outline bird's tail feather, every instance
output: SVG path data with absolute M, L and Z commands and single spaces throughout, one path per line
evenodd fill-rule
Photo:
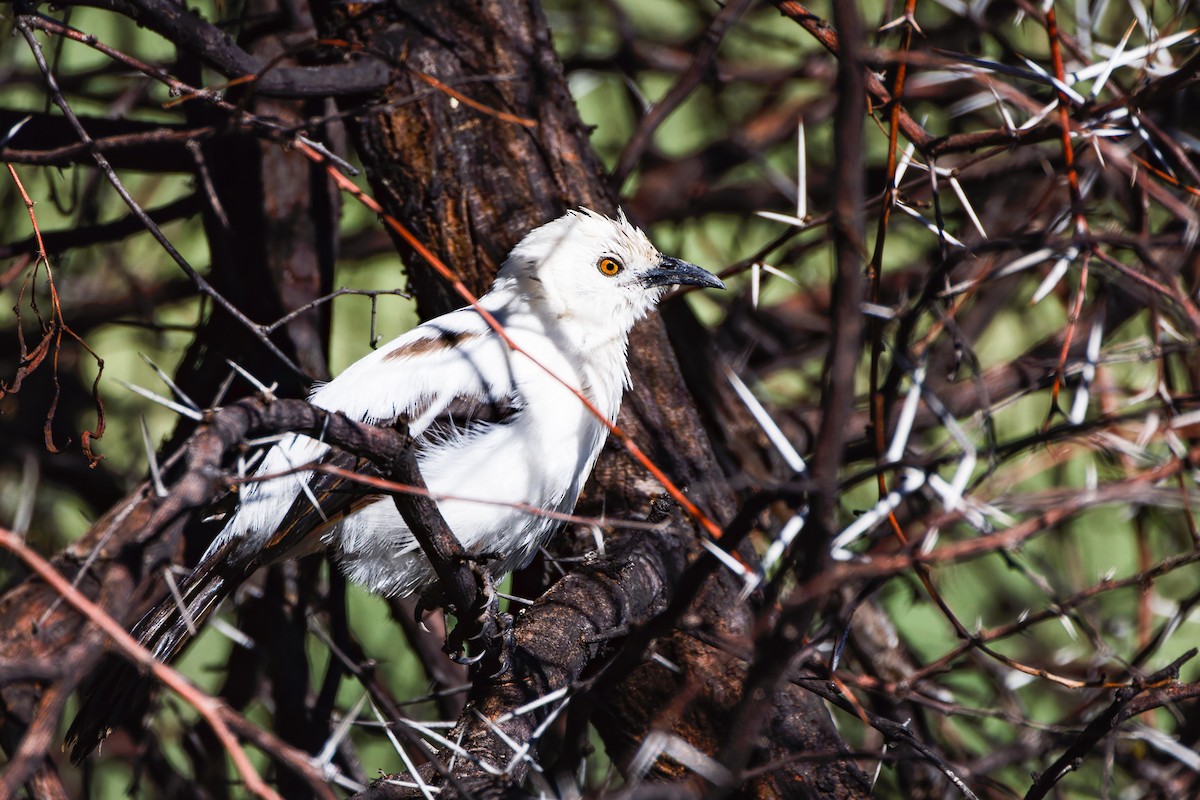
M 170 595 L 144 616 L 130 633 L 158 660 L 169 663 L 191 642 L 205 621 L 229 593 L 238 585 L 221 566 L 221 558 L 205 558 L 180 586 L 180 599 Z M 130 707 L 144 695 L 150 684 L 143 669 L 121 656 L 109 656 L 101 665 L 89 687 L 85 690 L 81 706 L 65 737 L 65 746 L 71 750 L 71 762 L 79 763 L 96 748 L 120 722 Z

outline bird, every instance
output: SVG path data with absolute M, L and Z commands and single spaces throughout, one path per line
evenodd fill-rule
M 446 523 L 467 553 L 486 558 L 485 569 L 496 578 L 526 565 L 572 510 L 605 442 L 631 380 L 627 357 L 629 333 L 674 284 L 725 289 L 721 279 L 696 265 L 662 254 L 619 208 L 615 218 L 581 207 L 527 232 L 502 263 L 491 289 L 472 304 L 425 322 L 359 359 L 330 381 L 312 388 L 309 403 L 366 424 L 407 424 L 420 471 Z M 195 635 L 199 626 L 256 568 L 326 550 L 349 579 L 383 596 L 405 596 L 435 588 L 434 569 L 388 495 L 372 494 L 335 473 L 304 468 L 319 463 L 364 471 L 369 464 L 307 436 L 289 433 L 267 452 L 230 518 L 178 590 L 145 615 L 132 633 L 158 659 L 171 662 Z M 134 666 L 122 660 L 95 677 L 66 736 L 73 762 L 81 762 L 112 730 L 147 683 Z M 502 336 L 480 310 L 489 314 L 503 331 Z

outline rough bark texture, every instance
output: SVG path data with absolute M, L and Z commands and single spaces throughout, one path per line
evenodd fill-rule
M 397 66 L 395 80 L 381 100 L 394 106 L 351 119 L 356 147 L 369 168 L 368 175 L 377 200 L 401 220 L 478 294 L 486 291 L 500 262 L 523 233 L 580 204 L 612 212 L 616 201 L 575 110 L 540 12 L 530 4 L 416 2 L 401 4 L 315 3 L 324 33 L 349 39 L 352 48 L 389 60 Z M 438 276 L 421 265 L 406 243 L 396 240 L 406 262 L 413 265 L 411 283 L 424 318 L 463 305 Z M 536 122 L 531 129 L 474 109 L 427 84 L 417 73 L 430 76 L 494 110 Z
M 211 253 L 210 282 L 256 321 L 265 325 L 329 292 L 333 281 L 339 196 L 322 168 L 302 162 L 270 141 L 245 137 L 233 142 L 217 141 L 191 148 L 206 201 L 203 218 Z M 181 383 L 204 403 L 229 371 L 226 359 L 232 359 L 265 383 L 277 380 L 281 396 L 303 396 L 312 381 L 330 378 L 326 357 L 329 329 L 329 305 L 301 313 L 273 338 L 306 375 L 286 371 L 257 345 L 242 324 L 216 309 L 192 344 L 180 371 Z M 306 16 L 291 20 L 291 30 L 248 31 L 239 42 L 244 49 L 268 59 L 284 59 L 284 38 L 310 32 L 312 23 Z M 254 98 L 256 112 L 293 126 L 324 107 L 323 101 L 290 101 Z M 221 115 L 203 105 L 191 104 L 192 124 L 220 126 Z M 276 0 L 251 0 L 244 13 L 252 17 L 277 12 Z M 241 89 L 230 94 L 233 102 L 250 102 Z M 233 389 L 235 397 L 250 390 L 244 382 Z M 191 57 L 185 61 L 198 71 L 199 65 Z M 329 137 L 325 130 L 312 134 Z

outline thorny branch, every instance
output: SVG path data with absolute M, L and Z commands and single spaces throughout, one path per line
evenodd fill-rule
M 407 243 L 410 277 L 437 270 L 469 300 L 519 234 L 569 205 L 611 203 L 611 181 L 630 187 L 621 204 L 667 249 L 722 269 L 735 291 L 701 326 L 680 303 L 666 307 L 666 334 L 634 338 L 634 386 L 618 431 L 717 542 L 705 544 L 618 447 L 602 458 L 587 505 L 546 553 L 548 569 L 518 576 L 508 661 L 463 677 L 413 623 L 401 626 L 438 686 L 448 729 L 433 727 L 394 650 L 381 648 L 336 577 L 326 591 L 312 565 L 280 568 L 237 600 L 260 629 L 224 658 L 223 701 L 183 685 L 186 702 L 225 728 L 179 726 L 195 775 L 184 775 L 159 746 L 117 733 L 107 753 L 162 791 L 228 775 L 203 771 L 229 754 L 249 790 L 284 795 L 363 789 L 380 766 L 403 771 L 363 793 L 386 797 L 515 790 L 607 796 L 617 791 L 586 755 L 594 728 L 630 792 L 857 798 L 873 790 L 857 768 L 879 766 L 874 796 L 1044 796 L 1052 791 L 1189 797 L 1200 788 L 1190 612 L 1196 607 L 1200 327 L 1197 186 L 1195 9 L 1184 6 L 1092 17 L 1096 4 L 1019 7 L 973 16 L 911 0 L 857 31 L 843 2 L 832 26 L 799 2 L 674 7 L 678 25 L 656 28 L 618 4 L 554 4 L 555 53 L 542 13 L 531 5 L 447 7 L 433 18 L 368 8 L 319 33 L 302 8 L 254 0 L 235 19 L 152 0 L 74 3 L 70 24 L 19 6 L 11 80 L 46 101 L 0 109 L 0 159 L 28 166 L 0 191 L 9 219 L 32 218 L 35 233 L 4 230 L 0 286 L 38 317 L 39 343 L 27 346 L 21 321 L 0 323 L 0 363 L 23 391 L 1 399 L 0 514 L 27 521 L 28 541 L 0 540 L 22 559 L 0 613 L 13 635 L 0 646 L 0 745 L 8 757 L 0 790 L 60 798 L 73 783 L 52 742 L 66 700 L 102 647 L 65 605 L 120 633 L 81 593 L 121 617 L 161 590 L 162 571 L 208 543 L 197 513 L 241 478 L 232 463 L 254 431 L 304 431 L 383 461 L 361 480 L 365 491 L 395 491 L 399 506 L 437 508 L 403 467 L 403 434 L 330 418 L 298 401 L 235 401 L 176 436 L 186 447 L 160 462 L 165 498 L 149 483 L 112 507 L 77 544 L 65 546 L 50 506 L 81 479 L 47 454 L 46 417 L 85 419 L 92 380 L 61 336 L 106 334 L 116 322 L 151 332 L 137 347 L 189 349 L 174 378 L 192 397 L 224 397 L 229 370 L 203 323 L 220 306 L 271 359 L 259 381 L 296 381 L 294 363 L 324 364 L 330 309 L 343 294 L 369 294 L 373 342 L 379 289 L 337 290 L 331 275 L 304 283 L 313 266 L 292 231 L 312 229 L 330 264 L 340 236 L 329 208 L 240 159 L 255 148 L 290 148 L 367 207 Z M 249 185 L 262 186 L 263 216 L 228 214 L 208 231 L 215 254 L 224 235 L 261 259 L 223 285 L 170 222 L 215 218 Z M 475 579 L 447 530 L 429 544 L 456 608 L 474 607 Z M 178 269 L 142 273 L 134 232 L 149 229 Z M 399 165 L 368 192 L 347 178 L 347 134 L 369 176 Z M 399 762 L 362 764 L 361 745 L 394 733 Z M 392 252 L 387 238 L 367 229 L 347 238 L 359 258 Z M 601 174 L 567 93 L 560 56 L 597 148 L 614 174 Z M 375 115 L 398 137 L 393 153 L 360 136 Z M 249 742 L 286 768 L 257 776 L 244 758 Z M 118 488 L 140 477 L 111 459 L 92 469 Z M 57 54 L 79 46 L 111 62 L 82 69 Z M 282 342 L 306 325 L 314 331 L 299 362 Z M 265 728 L 235 712 L 258 700 L 273 711 Z M 171 64 L 145 56 L 151 38 L 183 54 Z M 293 228 L 274 227 L 289 204 L 312 214 Z M 91 33 L 95 18 L 129 28 L 129 37 Z M 182 325 L 164 306 L 202 297 Z M 305 646 L 307 632 L 332 655 L 322 667 Z M 26 498 L 10 513 L 7 488 L 19 479 Z M 362 702 L 343 703 L 345 677 L 355 680 Z M 62 548 L 50 573 L 33 553 Z M 830 729 L 826 701 L 855 746 Z M 109 185 L 128 210 L 108 210 Z M 1147 731 L 1125 723 L 1149 713 Z

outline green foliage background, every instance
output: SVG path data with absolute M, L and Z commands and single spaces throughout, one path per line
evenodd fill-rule
M 950 609 L 968 626 L 986 628 L 1011 622 L 1026 610 L 1047 606 L 1047 585 L 1063 596 L 1111 575 L 1121 579 L 1139 569 L 1139 546 L 1156 559 L 1189 547 L 1183 509 L 1123 504 L 1090 510 L 1014 551 L 937 570 L 937 584 Z M 143 478 L 148 464 L 138 421 L 143 417 L 156 443 L 174 428 L 173 413 L 120 387 L 121 380 L 162 392 L 143 354 L 171 375 L 175 370 L 203 306 L 195 298 L 152 309 L 159 331 L 126 324 L 105 325 L 88 334 L 87 341 L 104 359 L 103 395 L 108 429 L 98 448 L 108 469 L 130 488 Z M 1004 668 L 968 655 L 971 665 L 948 673 L 945 685 L 963 710 L 947 719 L 943 735 L 960 737 L 960 748 L 979 757 L 1016 744 L 1027 730 L 1060 724 L 1082 695 L 1011 670 L 1006 678 L 1020 705 L 998 708 L 988 672 Z M 981 458 L 974 475 L 980 494 L 1033 497 L 1051 490 L 1083 491 L 1126 474 L 1114 451 L 1082 435 L 1049 447 L 1029 446 L 995 464 Z M 1107 647 L 1114 672 L 1138 646 L 1134 612 L 1142 590 L 1136 587 L 1103 594 L 1089 607 L 1104 628 L 1082 631 L 1077 624 L 1054 618 L 996 647 L 1018 661 L 1069 670 Z M 136 282 L 152 285 L 176 276 L 175 267 L 148 235 L 139 234 L 112 245 L 76 249 L 52 263 L 68 324 L 73 311 Z M 614 165 L 637 123 L 631 103 L 659 101 L 677 76 L 642 72 L 635 81 L 612 71 L 579 70 L 569 80 L 594 145 L 608 166 Z M 0 473 L 0 524 L 9 525 L 32 504 L 27 538 L 41 553 L 54 553 L 86 530 L 92 513 L 67 487 L 39 484 L 30 459 L 6 458 Z M 764 100 L 765 89 L 751 81 L 730 81 L 718 94 L 703 86 L 683 103 L 654 136 L 655 149 L 667 158 L 684 157 L 710 144 L 739 138 L 739 123 Z M 734 264 L 778 237 L 781 223 L 755 217 L 750 209 L 655 226 L 651 235 L 663 250 L 715 269 Z M 1067 325 L 1068 301 L 1029 302 L 1045 271 L 1034 270 L 1010 283 L 1011 299 L 972 345 L 982 371 L 1009 361 Z M 759 8 L 733 29 L 720 50 L 724 63 L 765 70 L 790 68 L 819 52 L 811 36 L 770 8 Z M 1137 354 L 1161 337 L 1149 308 L 1105 341 L 1109 390 L 1127 412 L 1152 411 L 1159 364 Z M 417 697 L 426 691 L 419 667 L 395 636 L 382 602 L 353 589 L 350 612 L 358 635 L 397 697 Z M 915 579 L 889 581 L 879 599 L 920 661 L 932 661 L 956 647 L 960 640 Z M 563 58 L 603 61 L 621 44 L 604 5 L 551 2 L 546 12 Z M 690 42 L 707 25 L 711 9 L 685 0 L 625 0 L 620 4 L 640 39 L 661 43 Z M 78 224 L 67 196 L 94 190 L 91 168 L 39 169 L 17 166 L 45 232 Z M 794 359 L 752 377 L 760 396 L 781 409 L 813 409 L 819 401 L 820 356 Z M 71 11 L 71 24 L 150 62 L 171 63 L 173 49 L 159 37 L 116 15 L 80 7 Z M 776 309 L 830 281 L 833 255 L 821 244 L 801 260 L 782 261 L 790 247 L 765 258 L 796 281 L 765 279 L 760 303 Z M 334 300 L 330 362 L 335 373 L 368 351 L 371 337 L 367 298 L 347 297 Z M 936 259 L 937 240 L 906 216 L 897 215 L 889 233 L 883 271 L 891 274 Z M 996 440 L 1014 442 L 1040 431 L 1050 410 L 1047 392 L 1034 392 L 994 412 Z M 342 260 L 335 284 L 368 290 L 404 287 L 405 269 L 393 255 L 380 255 L 358 261 Z M 1194 564 L 1155 581 L 1151 607 L 1157 625 L 1191 601 L 1199 577 Z M 798 168 L 795 141 L 775 144 L 729 179 L 793 181 Z M 180 668 L 207 689 L 219 682 L 208 666 L 222 663 L 230 640 L 210 628 L 186 656 Z M 185 178 L 124 172 L 122 176 L 144 207 L 161 205 L 195 190 Z M 76 43 L 48 43 L 60 75 L 81 75 L 106 66 L 104 57 Z M 29 221 L 9 179 L 0 182 L 0 242 L 29 235 Z M 355 731 L 363 762 L 388 773 L 402 768 L 390 743 L 373 727 Z M 377 333 L 387 340 L 416 323 L 414 305 L 398 297 L 379 298 Z M 806 131 L 809 175 L 831 172 L 832 120 L 827 116 Z M 879 493 L 858 464 L 847 469 L 844 522 L 874 505 Z M 163 229 L 178 249 L 199 268 L 209 260 L 199 222 L 185 219 Z M 1196 620 L 1185 614 L 1170 641 L 1145 668 L 1157 669 L 1200 642 Z M 1045 64 L 1045 33 L 1034 24 L 1005 24 L 1011 45 Z M 830 94 L 832 71 L 790 81 L 784 91 L 788 101 L 816 101 Z M 1060 797 L 1096 798 L 1101 778 L 1099 758 L 1063 782 Z M 0 38 L 0 64 L 14 76 L 36 72 L 19 36 Z M 96 766 L 97 797 L 121 797 L 131 775 L 104 759 Z M 932 132 L 960 125 L 938 102 L 914 101 L 909 110 Z M 4 89 L 8 108 L 42 109 L 46 100 L 39 86 L 11 81 Z M 342 237 L 366 236 L 379 226 L 373 216 L 347 201 L 342 212 Z M 695 293 L 687 299 L 706 324 L 718 328 L 726 316 L 724 300 Z M 868 122 L 868 161 L 875 178 L 886 160 L 887 129 Z M 80 347 L 66 345 L 58 369 L 79 371 L 91 380 L 97 365 Z M 1093 226 L 1120 225 L 1123 217 L 1110 198 L 1088 206 Z M 99 181 L 101 223 L 127 213 L 109 186 Z M 919 443 L 926 453 L 954 453 L 956 446 L 944 430 L 934 430 Z M 1113 2 L 1101 30 L 1114 42 L 1125 28 L 1128 13 Z M 1024 761 L 989 775 L 1013 788 L 1029 785 Z M 950 11 L 932 2 L 919 7 L 922 25 L 935 28 Z M 837 717 L 847 737 L 867 747 L 874 741 L 852 718 Z M 233 15 L 229 5 L 205 2 L 190 6 L 210 20 Z M 616 779 L 600 754 L 588 779 L 594 788 Z M 14 285 L 0 310 L 0 330 L 14 330 Z M 1178 722 L 1164 709 L 1139 722 L 1171 732 Z M 353 708 L 363 690 L 346 680 L 338 697 L 342 709 Z M 985 440 L 982 416 L 960 421 L 978 446 Z M 145 102 L 129 112 L 130 117 L 167 120 L 169 116 Z M 1156 439 L 1146 449 L 1146 461 L 1168 457 L 1168 443 Z M 78 101 L 79 113 L 107 114 L 108 102 Z M 329 653 L 314 637 L 309 654 L 318 671 Z M 1177 12 L 1170 4 L 1155 4 L 1148 12 L 1164 23 Z M 730 295 L 746 295 L 750 279 L 743 274 L 732 278 Z M 963 220 L 958 200 L 945 193 L 947 218 Z M 170 712 L 158 718 L 166 742 L 178 719 Z M 992 40 L 984 39 L 976 56 L 1001 57 Z M 59 459 L 79 459 L 77 432 Z M 867 20 L 882 19 L 880 3 L 863 3 Z M 0 398 L 0 413 L 11 412 L 23 395 Z M 885 768 L 878 796 L 897 791 Z M 90 416 L 65 425 L 76 432 L 95 425 Z M 0 555 L 0 585 L 16 571 Z M 821 228 L 801 235 L 800 241 L 817 241 L 826 234 Z M 1200 673 L 1189 663 L 1180 679 L 1194 682 Z M 639 190 L 636 174 L 622 189 L 630 197 Z M 137 78 L 115 74 L 105 79 L 120 84 Z M 869 382 L 864 358 L 860 387 Z M 170 100 L 160 86 L 153 99 Z M 45 283 L 34 292 L 45 303 Z

